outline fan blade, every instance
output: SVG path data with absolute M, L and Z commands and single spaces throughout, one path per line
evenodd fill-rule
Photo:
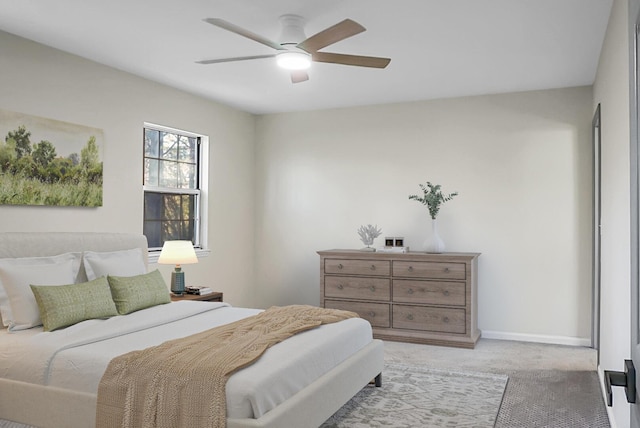
M 229 62 L 249 60 L 267 58 L 272 58 L 277 55 L 272 54 L 270 55 L 260 55 L 254 56 L 238 57 L 230 58 L 216 59 L 196 61 L 196 63 L 205 65 L 208 64 L 220 63 Z
M 384 68 L 392 61 L 388 58 L 374 57 L 356 55 L 352 55 L 323 52 L 316 52 L 312 54 L 312 60 L 317 62 L 332 63 L 355 66 L 378 68 Z
M 270 47 L 277 50 L 288 50 L 279 44 L 243 28 L 222 19 L 216 18 L 205 18 L 204 21 L 213 25 L 224 29 L 255 41 L 262 44 Z
M 363 26 L 354 21 L 349 19 L 345 19 L 339 23 L 320 32 L 308 38 L 296 46 L 310 53 L 315 52 L 325 47 L 337 42 L 353 36 L 366 30 Z
M 304 71 L 299 70 L 295 70 L 291 72 L 291 80 L 293 84 L 303 82 L 308 80 L 309 78 L 308 74 Z

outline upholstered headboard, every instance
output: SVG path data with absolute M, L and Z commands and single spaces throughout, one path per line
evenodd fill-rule
M 0 236 L 0 258 L 46 257 L 71 252 L 81 252 L 86 251 L 105 252 L 141 248 L 142 250 L 145 268 L 148 268 L 148 246 L 146 237 L 140 234 L 118 233 L 62 232 L 2 232 Z M 86 278 L 83 265 L 78 278 Z M 0 328 L 2 328 L 2 321 L 0 317 Z
M 0 258 L 42 257 L 56 255 L 69 252 L 94 251 L 99 252 L 123 250 L 138 248 L 143 249 L 143 255 L 146 267 L 148 263 L 147 251 L 148 245 L 145 236 L 140 234 L 118 233 L 62 232 L 5 232 L 0 234 Z

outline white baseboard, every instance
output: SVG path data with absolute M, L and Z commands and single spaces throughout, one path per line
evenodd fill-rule
M 591 338 L 584 338 L 561 336 L 538 335 L 493 331 L 482 330 L 482 334 L 481 337 L 489 339 L 509 340 L 516 341 L 530 342 L 554 344 L 574 346 L 587 347 L 591 346 Z

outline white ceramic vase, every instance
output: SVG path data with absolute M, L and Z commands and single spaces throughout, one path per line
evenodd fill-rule
M 427 253 L 442 253 L 445 249 L 445 245 L 438 232 L 437 221 L 436 219 L 431 219 L 432 223 L 432 230 L 430 234 L 425 242 L 424 246 Z

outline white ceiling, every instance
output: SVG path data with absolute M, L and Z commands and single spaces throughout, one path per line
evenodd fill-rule
M 593 84 L 612 0 L 227 0 L 0 0 L 0 29 L 116 68 L 257 114 L 306 110 L 587 85 Z M 203 22 L 206 17 L 222 18 L 276 42 L 280 31 L 278 16 L 292 12 L 307 18 L 306 35 L 310 36 L 346 18 L 353 19 L 367 28 L 365 32 L 327 47 L 323 51 L 392 58 L 390 65 L 383 70 L 321 63 L 313 63 L 308 82 L 292 84 L 287 72 L 277 67 L 275 58 L 207 65 L 195 64 L 197 60 L 274 53 L 271 48 Z

